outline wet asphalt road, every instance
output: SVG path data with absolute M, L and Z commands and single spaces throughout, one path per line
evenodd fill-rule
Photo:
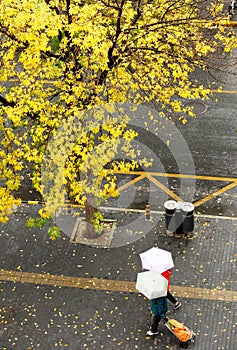
M 197 100 L 191 101 L 197 117 L 189 117 L 186 125 L 178 122 L 163 132 L 163 128 L 155 137 L 153 130 L 147 132 L 143 126 L 136 128 L 139 132 L 139 142 L 147 149 L 147 153 L 152 152 L 155 159 L 152 166 L 147 169 L 139 169 L 146 171 L 153 171 L 163 173 L 175 173 L 208 176 L 237 178 L 237 108 L 237 77 L 231 75 L 222 78 L 229 83 L 222 84 L 223 93 L 214 92 L 210 99 L 205 101 Z M 125 195 L 132 198 L 124 202 L 123 195 L 117 200 L 109 202 L 110 205 L 141 209 L 145 209 L 145 202 L 150 201 L 152 210 L 162 210 L 164 201 L 171 198 L 145 179 L 133 185 L 132 190 Z M 162 183 L 185 201 L 194 202 L 203 198 L 229 184 L 229 182 L 205 180 L 198 180 L 191 183 L 169 177 L 158 178 Z M 237 210 L 237 186 L 198 206 L 195 212 L 215 215 L 236 216 Z M 30 181 L 25 176 L 24 185 L 17 194 L 24 200 L 41 200 L 40 196 L 36 192 L 32 191 Z M 135 177 L 120 175 L 117 180 L 119 186 Z M 200 77 L 205 83 L 210 82 L 210 77 Z M 151 191 L 155 192 L 154 199 L 150 198 Z M 213 89 L 218 89 L 216 84 Z

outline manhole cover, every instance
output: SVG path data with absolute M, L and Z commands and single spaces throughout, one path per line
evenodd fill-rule
M 191 101 L 184 104 L 185 107 L 189 107 L 192 108 L 193 113 L 197 115 L 199 115 L 205 113 L 207 109 L 207 106 L 203 103 L 199 101 Z

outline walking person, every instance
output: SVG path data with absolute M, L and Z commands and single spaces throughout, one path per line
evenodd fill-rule
M 167 297 L 165 296 L 163 297 L 152 299 L 150 309 L 152 313 L 151 319 L 151 323 L 150 328 L 147 332 L 147 335 L 151 336 L 154 335 L 159 335 L 158 326 L 161 319 L 161 318 L 165 317 L 167 310 L 168 312 Z
M 167 294 L 167 298 L 174 306 L 174 310 L 176 310 L 180 308 L 181 304 L 181 302 L 180 302 L 171 294 L 169 290 L 170 288 L 170 278 L 172 273 L 172 269 L 169 269 L 160 274 L 168 280 Z

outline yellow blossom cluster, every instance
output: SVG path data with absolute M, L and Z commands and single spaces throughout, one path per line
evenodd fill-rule
M 231 52 L 237 45 L 236 37 L 229 27 L 225 27 L 226 18 L 222 19 L 222 7 L 219 2 L 210 1 L 209 7 L 203 14 L 198 1 L 188 0 L 121 1 L 81 0 L 62 1 L 54 0 L 2 0 L 0 12 L 0 146 L 0 191 L 1 196 L 0 213 L 0 221 L 6 221 L 13 204 L 20 202 L 13 195 L 13 191 L 18 189 L 22 181 L 22 170 L 25 169 L 37 190 L 49 199 L 45 212 L 39 212 L 44 218 L 51 214 L 68 197 L 77 203 L 85 203 L 89 193 L 99 199 L 108 196 L 118 195 L 114 177 L 105 177 L 117 170 L 130 170 L 135 168 L 138 151 L 132 148 L 132 141 L 138 136 L 136 132 L 129 127 L 129 116 L 112 106 L 116 103 L 130 102 L 137 104 L 155 100 L 161 108 L 169 106 L 176 113 L 186 113 L 192 116 L 192 110 L 184 110 L 179 99 L 206 98 L 210 92 L 209 88 L 194 84 L 190 77 L 196 67 L 205 70 L 211 55 L 221 46 L 225 52 Z M 144 158 L 141 162 L 143 166 L 149 166 L 151 160 Z M 124 154 L 123 159 L 116 159 L 120 149 Z M 104 168 L 106 174 L 102 176 Z

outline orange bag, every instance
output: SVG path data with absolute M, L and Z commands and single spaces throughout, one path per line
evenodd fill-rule
M 177 337 L 180 341 L 184 342 L 190 339 L 191 333 L 191 331 L 183 324 L 173 319 L 169 319 L 169 320 L 167 323 L 167 324 L 172 331 Z

